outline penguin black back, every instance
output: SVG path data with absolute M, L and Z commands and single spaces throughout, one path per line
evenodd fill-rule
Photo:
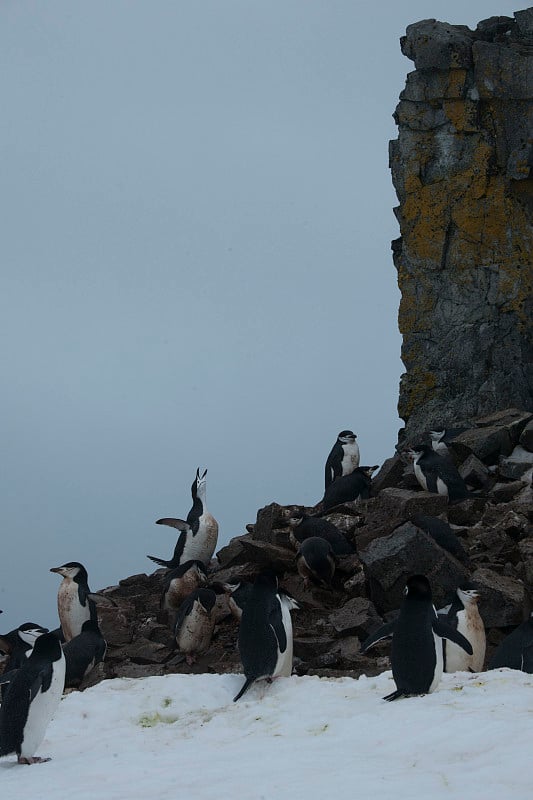
M 371 490 L 372 473 L 379 467 L 375 466 L 365 466 L 359 467 L 354 470 L 348 475 L 340 477 L 327 487 L 323 499 L 323 507 L 324 511 L 334 507 L 342 503 L 354 501 L 360 499 L 369 499 Z

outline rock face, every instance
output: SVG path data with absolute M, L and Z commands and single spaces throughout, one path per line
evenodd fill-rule
M 399 415 L 406 422 L 406 439 L 412 442 L 421 431 L 513 406 L 533 411 L 532 255 L 533 236 L 533 7 L 509 17 L 496 17 L 480 22 L 475 31 L 429 19 L 409 26 L 401 42 L 402 51 L 417 67 L 409 74 L 395 113 L 400 135 L 389 147 L 393 181 L 400 203 L 397 213 L 402 236 L 392 244 L 401 295 L 399 326 L 403 336 L 402 357 L 406 370 L 400 384 Z

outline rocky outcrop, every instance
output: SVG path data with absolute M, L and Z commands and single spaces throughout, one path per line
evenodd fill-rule
M 475 31 L 429 19 L 409 26 L 401 42 L 402 52 L 415 63 L 415 71 L 409 73 L 395 115 L 400 135 L 389 147 L 393 181 L 400 203 L 397 213 L 402 236 L 392 244 L 401 295 L 399 326 L 403 336 L 402 357 L 406 370 L 400 384 L 399 415 L 406 422 L 406 438 L 412 442 L 422 430 L 449 425 L 452 420 L 466 420 L 510 406 L 533 410 L 532 260 L 533 238 L 533 7 L 509 17 L 496 17 L 480 22 Z
M 533 550 L 533 497 L 531 487 L 533 448 L 529 434 L 533 420 L 533 414 L 510 409 L 478 420 L 449 443 L 450 455 L 461 469 L 475 457 L 485 472 L 484 486 L 462 502 L 450 505 L 446 497 L 421 491 L 409 465 L 398 454 L 388 460 L 373 483 L 373 495 L 369 500 L 344 504 L 324 514 L 354 544 L 356 554 L 339 557 L 332 588 L 306 588 L 296 569 L 295 552 L 290 545 L 288 520 L 297 511 L 323 515 L 320 504 L 314 508 L 286 507 L 273 503 L 258 511 L 256 522 L 247 526 L 248 532 L 221 548 L 211 566 L 209 580 L 213 584 L 253 579 L 265 566 L 273 566 L 281 576 L 281 585 L 297 599 L 301 610 L 293 612 L 295 669 L 298 674 L 373 676 L 388 667 L 388 644 L 380 645 L 365 656 L 360 655 L 360 642 L 398 611 L 407 576 L 421 571 L 429 576 L 437 606 L 443 606 L 457 586 L 470 578 L 481 590 L 480 610 L 489 634 L 488 656 L 508 631 L 526 618 L 532 606 Z M 178 653 L 164 612 L 158 607 L 165 570 L 129 577 L 98 593 L 98 618 L 109 647 L 105 663 L 98 665 L 84 686 L 105 678 L 159 675 L 171 672 L 233 672 L 241 669 L 237 646 L 238 623 L 229 610 L 226 595 L 220 594 L 217 604 L 217 624 L 210 650 L 191 668 Z M 427 522 L 436 517 L 441 523 L 435 530 Z

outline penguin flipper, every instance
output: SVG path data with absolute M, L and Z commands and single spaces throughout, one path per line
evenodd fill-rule
M 247 677 L 241 689 L 238 693 L 233 699 L 233 703 L 234 702 L 238 701 L 243 694 L 247 691 L 250 686 L 256 679 L 255 677 Z
M 10 683 L 18 672 L 18 669 L 13 669 L 3 673 L 0 677 L 0 685 L 2 685 Z
M 462 634 L 455 630 L 449 625 L 443 622 L 436 616 L 432 621 L 432 627 L 435 634 L 443 639 L 447 639 L 458 645 L 470 655 L 473 655 L 473 649 L 471 643 Z
M 364 642 L 361 647 L 360 653 L 363 654 L 374 645 L 385 638 L 393 637 L 396 620 L 394 621 L 387 623 L 379 628 L 370 636 Z
M 171 568 L 171 561 L 165 560 L 149 555 L 146 556 L 155 563 L 163 567 L 166 567 Z
M 49 689 L 53 675 L 53 669 L 51 661 L 40 669 L 29 688 L 30 694 L 30 703 L 40 690 L 44 692 Z
M 161 525 L 169 526 L 181 531 L 186 531 L 190 530 L 190 525 L 185 521 L 181 519 L 177 518 L 162 518 L 158 520 L 157 519 L 156 524 Z

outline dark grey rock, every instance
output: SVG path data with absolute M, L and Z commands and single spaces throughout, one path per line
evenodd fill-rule
M 384 623 L 377 612 L 372 602 L 364 598 L 356 597 L 344 604 L 340 609 L 329 616 L 329 621 L 336 633 L 340 636 L 349 636 L 356 635 L 361 639 L 366 639 L 371 632 Z
M 437 545 L 435 541 L 412 523 L 407 522 L 395 530 L 393 534 L 373 541 L 360 555 L 370 582 L 372 600 L 380 612 L 389 611 L 399 608 L 402 599 L 406 581 L 409 576 L 416 573 L 425 574 L 431 583 L 435 604 L 442 606 L 449 593 L 454 591 L 464 581 L 468 579 L 468 572 L 465 567 L 445 550 Z
M 496 626 L 501 627 L 521 624 L 523 620 L 526 600 L 526 593 L 523 583 L 513 578 L 502 576 L 487 568 L 479 568 L 472 574 L 472 581 L 478 585 L 480 593 L 479 610 L 486 627 Z
M 487 485 L 487 484 L 490 479 L 490 475 L 489 471 L 483 462 L 471 453 L 460 467 L 459 470 L 460 475 L 469 486 L 475 488 L 482 488 Z
M 513 499 L 523 489 L 528 486 L 528 483 L 524 481 L 514 481 L 507 483 L 496 483 L 490 492 L 491 498 L 497 503 L 506 503 Z
M 524 449 L 533 454 L 533 421 L 531 421 L 526 424 L 520 436 L 519 443 Z
M 401 47 L 403 54 L 415 62 L 416 70 L 445 70 L 472 67 L 472 53 L 473 33 L 467 26 L 455 26 L 429 19 L 412 24 L 407 27 L 406 36 L 401 38 Z

